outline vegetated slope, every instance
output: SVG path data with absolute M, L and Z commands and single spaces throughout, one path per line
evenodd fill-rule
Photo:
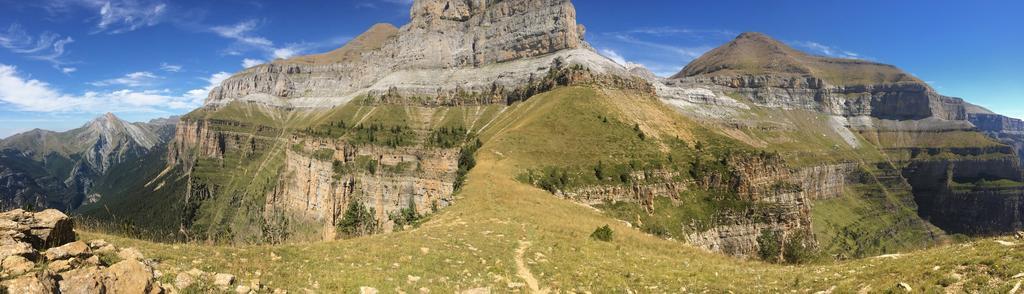
M 985 235 L 1013 232 L 1021 228 L 1020 200 L 1024 195 L 1021 167 L 1016 148 L 986 136 L 972 125 L 970 113 L 979 111 L 959 98 L 941 96 L 924 83 L 892 66 L 863 61 L 810 56 L 762 34 L 745 32 L 731 42 L 698 58 L 672 79 L 664 81 L 658 87 L 663 99 L 722 134 L 764 150 L 777 152 L 805 178 L 804 193 L 810 195 L 813 230 L 820 249 L 839 258 L 869 256 L 929 246 L 947 241 L 947 234 Z M 979 114 L 974 115 L 974 123 L 984 123 Z M 1004 120 L 991 116 L 995 124 L 1002 124 Z M 998 131 L 989 134 L 999 138 Z
M 485 287 L 495 291 L 574 291 L 725 292 L 833 291 L 842 292 L 899 290 L 900 282 L 922 291 L 940 291 L 945 287 L 967 291 L 1008 291 L 1018 280 L 1012 276 L 1024 271 L 1019 245 L 982 240 L 886 257 L 822 264 L 783 266 L 739 260 L 646 234 L 592 208 L 558 198 L 518 179 L 525 171 L 555 163 L 566 167 L 608 158 L 607 154 L 627 150 L 650 154 L 660 152 L 654 138 L 688 140 L 701 138 L 699 128 L 649 96 L 572 86 L 540 95 L 508 107 L 479 136 L 484 143 L 476 154 L 476 167 L 470 171 L 456 204 L 433 215 L 417 227 L 404 231 L 341 241 L 271 246 L 222 246 L 162 244 L 87 233 L 88 238 L 102 237 L 124 246 L 139 246 L 146 255 L 160 259 L 165 281 L 171 281 L 175 273 L 196 267 L 209 271 L 237 273 L 243 282 L 258 279 L 274 288 L 328 292 L 354 291 L 363 285 L 386 291 L 414 291 L 449 292 Z M 651 141 L 625 138 L 620 133 L 634 132 L 634 125 L 607 128 L 603 118 L 622 121 L 644 119 L 641 128 Z M 589 238 L 594 229 L 608 224 L 615 234 L 609 243 Z
M 70 211 L 84 204 L 95 202 L 104 195 L 93 190 L 93 186 L 115 166 L 144 156 L 170 139 L 174 131 L 173 125 L 177 118 L 159 119 L 143 123 L 131 123 L 121 120 L 112 114 L 108 113 L 87 123 L 81 127 L 64 132 L 55 132 L 38 129 L 15 135 L 0 141 L 0 148 L 4 153 L 2 163 L 7 175 L 0 177 L 9 193 L 4 193 L 0 199 L 0 207 L 9 208 L 13 207 L 54 208 Z

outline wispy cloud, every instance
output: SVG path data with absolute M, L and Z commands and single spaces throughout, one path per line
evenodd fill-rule
M 53 16 L 67 14 L 78 9 L 84 9 L 95 13 L 95 17 L 91 18 L 90 22 L 94 22 L 92 33 L 120 34 L 159 24 L 168 18 L 169 7 L 167 3 L 155 0 L 51 0 L 43 2 L 42 6 Z
M 76 68 L 64 66 L 70 63 L 63 59 L 66 53 L 65 46 L 75 41 L 70 37 L 62 37 L 61 35 L 50 32 L 43 32 L 37 37 L 32 36 L 23 28 L 18 24 L 11 24 L 5 32 L 0 32 L 0 46 L 1 46 L 15 53 L 21 54 L 33 59 L 46 61 L 52 64 L 53 67 L 67 74 L 76 71 Z
M 711 37 L 733 37 L 738 34 L 729 30 L 717 30 L 695 29 L 675 27 L 649 27 L 647 28 L 640 28 L 631 30 L 626 33 L 633 34 L 643 34 L 659 36 L 668 36 L 687 35 L 690 37 L 702 38 Z
M 695 59 L 711 49 L 713 47 L 707 46 L 684 47 L 662 43 L 642 40 L 626 34 L 613 34 L 614 37 L 620 41 L 630 44 L 646 47 L 652 49 L 670 52 L 677 54 L 682 57 L 691 59 Z
M 265 61 L 256 59 L 251 59 L 247 58 L 242 60 L 242 67 L 244 68 L 248 68 L 256 66 L 265 63 Z
M 790 43 L 795 46 L 807 50 L 812 54 L 823 55 L 829 57 L 871 60 L 867 58 L 857 53 L 841 49 L 837 47 L 825 45 L 817 42 L 809 41 L 796 41 Z
M 162 18 L 167 10 L 167 4 L 158 2 L 152 3 L 148 3 L 132 0 L 127 0 L 123 1 L 107 1 L 99 8 L 100 20 L 96 26 L 96 32 L 108 32 L 114 34 L 122 33 L 132 31 L 141 28 L 155 25 L 161 22 Z M 97 4 L 103 1 L 95 0 L 89 0 L 90 3 Z
M 350 38 L 334 38 L 329 40 L 318 42 L 305 42 L 291 43 L 281 46 L 267 38 L 259 35 L 256 32 L 260 26 L 260 22 L 256 20 L 247 20 L 233 25 L 212 27 L 210 31 L 222 37 L 236 41 L 234 46 L 224 52 L 228 55 L 243 55 L 245 51 L 251 51 L 255 50 L 261 52 L 266 59 L 286 59 L 295 56 L 307 53 L 313 50 L 329 46 L 338 46 Z
M 208 92 L 231 74 L 221 72 L 204 79 L 209 83 L 206 87 L 187 91 L 176 96 L 169 90 L 139 90 L 121 89 L 101 92 L 91 91 L 80 94 L 69 94 L 56 89 L 46 82 L 21 76 L 16 67 L 0 63 L 0 103 L 14 110 L 34 112 L 69 112 L 94 113 L 112 111 L 141 112 L 163 112 L 169 109 L 174 110 L 192 109 L 202 105 Z
M 88 83 L 91 85 L 98 87 L 116 86 L 139 87 L 152 85 L 161 78 L 153 73 L 144 71 L 142 72 L 134 72 L 126 74 L 121 77 L 98 81 Z
M 676 73 L 692 60 L 697 58 L 713 48 L 733 38 L 737 34 L 728 30 L 696 29 L 677 27 L 647 27 L 613 32 L 593 32 L 588 38 L 595 46 L 602 49 L 602 53 L 620 63 L 625 62 L 644 66 L 659 76 L 670 76 Z
M 274 46 L 274 43 L 268 39 L 258 36 L 253 35 L 253 31 L 257 28 L 258 24 L 257 20 L 248 20 L 229 26 L 216 26 L 211 28 L 211 31 L 222 37 L 234 40 L 240 43 L 240 44 L 259 48 L 265 48 Z
M 161 63 L 160 68 L 162 71 L 174 73 L 180 72 L 183 70 L 183 66 L 179 65 L 169 64 L 165 62 L 166 63 Z

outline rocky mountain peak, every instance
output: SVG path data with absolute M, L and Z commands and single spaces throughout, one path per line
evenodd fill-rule
M 692 62 L 672 78 L 680 78 L 700 75 L 734 73 L 742 72 L 759 74 L 768 73 L 795 74 L 803 75 L 810 74 L 811 70 L 799 60 L 806 55 L 764 34 L 755 32 L 747 32 L 741 34 L 732 41 L 705 54 Z
M 341 48 L 328 53 L 298 57 L 249 68 L 228 79 L 210 93 L 206 104 L 215 107 L 235 101 L 243 101 L 290 108 L 321 108 L 343 104 L 356 97 L 388 95 L 394 97 L 429 97 L 444 101 L 457 93 L 486 93 L 481 96 L 493 97 L 494 89 L 516 89 L 530 82 L 533 77 L 545 75 L 556 59 L 563 65 L 581 65 L 598 74 L 609 73 L 629 75 L 626 70 L 594 52 L 584 40 L 585 28 L 576 22 L 576 12 L 571 0 L 416 0 L 411 7 L 409 23 L 399 28 L 386 24 L 377 24 Z
M 710 51 L 692 62 L 672 78 L 678 79 L 692 77 L 718 77 L 759 76 L 769 78 L 794 78 L 819 80 L 833 86 L 868 86 L 899 83 L 912 84 L 916 87 L 931 90 L 924 82 L 891 65 L 856 59 L 836 58 L 812 55 L 795 49 L 765 34 L 747 31 L 724 45 Z

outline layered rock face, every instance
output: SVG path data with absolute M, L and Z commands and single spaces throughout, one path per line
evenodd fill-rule
M 92 190 L 95 182 L 102 179 L 115 166 L 143 156 L 170 140 L 173 135 L 177 118 L 160 119 L 145 123 L 131 123 L 121 120 L 109 112 L 89 122 L 80 128 L 62 132 L 36 130 L 16 135 L 0 141 L 0 149 L 4 150 L 0 158 L 0 179 L 4 192 L 0 197 L 0 207 L 9 208 L 31 205 L 38 208 L 51 207 L 68 210 L 103 197 Z
M 1024 174 L 1015 151 L 1009 147 L 1002 147 L 988 152 L 980 152 L 972 150 L 961 150 L 960 153 L 973 151 L 982 158 L 969 158 L 946 160 L 925 160 L 913 161 L 904 169 L 903 173 L 913 187 L 916 201 L 920 208 L 919 212 L 922 217 L 951 232 L 970 234 L 994 234 L 1012 232 L 1024 227 L 1024 183 Z M 999 158 L 993 154 L 1003 154 Z
M 848 148 L 845 160 L 867 159 L 866 166 L 884 163 L 895 166 L 867 173 L 853 172 L 848 168 L 818 173 L 823 178 L 849 182 L 846 189 L 880 209 L 899 207 L 914 209 L 919 216 L 950 232 L 973 234 L 985 234 L 1018 230 L 1021 219 L 1015 208 L 1020 198 L 1014 191 L 1019 184 L 1021 170 L 1016 152 L 977 134 L 976 130 L 981 130 L 1009 145 L 1015 145 L 1012 129 L 1018 126 L 1013 120 L 1005 119 L 956 98 L 939 95 L 924 82 L 892 66 L 865 61 L 810 56 L 759 33 L 744 33 L 731 42 L 709 52 L 669 79 L 653 81 L 662 100 L 681 109 L 685 113 L 714 122 L 738 139 L 765 145 L 799 142 L 808 146 L 817 146 L 816 139 L 802 138 L 804 130 L 776 131 L 777 123 L 771 120 L 782 118 L 784 124 L 798 124 L 792 113 L 809 113 L 817 120 L 829 117 L 830 130 L 822 130 L 822 138 L 835 134 L 844 140 L 816 147 L 837 150 Z M 828 202 L 826 210 L 841 207 L 847 200 L 827 201 L 844 194 L 842 185 L 832 186 L 827 181 L 820 185 L 801 183 L 805 191 L 834 196 L 813 199 Z M 845 234 L 866 235 L 855 230 L 876 229 L 879 224 L 866 220 L 858 224 L 826 220 Z M 782 133 L 791 138 L 752 140 L 750 136 Z M 926 224 L 914 226 L 925 235 L 932 235 Z M 896 225 L 927 222 L 919 220 L 902 219 Z M 996 208 L 999 202 L 1006 206 L 990 214 L 979 213 Z M 842 237 L 836 237 L 840 245 L 849 241 Z M 869 156 L 870 151 L 882 153 L 881 157 Z M 823 160 L 837 160 L 826 155 Z
M 342 140 L 325 139 L 312 141 L 297 140 L 293 143 L 303 147 L 296 151 L 288 150 L 283 173 L 273 191 L 267 198 L 267 212 L 284 211 L 289 215 L 304 222 L 323 224 L 324 239 L 332 239 L 337 236 L 336 227 L 342 220 L 346 209 L 355 201 L 372 208 L 384 231 L 393 231 L 395 224 L 389 214 L 411 208 L 418 214 L 429 214 L 434 210 L 446 207 L 452 203 L 459 152 L 458 148 L 385 148 L 374 146 L 354 146 Z M 317 158 L 308 154 L 333 150 L 333 156 Z M 347 169 L 352 170 L 342 175 L 336 171 Z
M 793 49 L 765 35 L 757 33 L 744 33 L 731 42 L 708 53 L 691 63 L 665 84 L 672 87 L 695 88 L 704 88 L 744 98 L 756 105 L 764 107 L 807 110 L 845 117 L 868 117 L 886 120 L 917 120 L 929 118 L 937 118 L 945 120 L 963 120 L 967 119 L 965 106 L 962 99 L 939 95 L 925 83 L 901 71 L 893 66 L 858 60 L 840 59 L 812 56 Z M 688 99 L 684 96 L 674 99 Z
M 968 112 L 969 121 L 977 127 L 981 131 L 996 139 L 1010 146 L 1014 146 L 1022 160 L 1024 160 L 1024 120 L 1017 119 L 1004 116 L 993 113 L 989 110 L 978 107 L 971 107 Z
M 282 107 L 326 107 L 342 104 L 355 97 L 368 95 L 377 96 L 388 94 L 409 97 L 451 99 L 455 96 L 493 96 L 494 88 L 504 88 L 510 92 L 544 76 L 555 59 L 562 59 L 571 64 L 581 64 L 598 73 L 626 71 L 622 67 L 592 51 L 583 40 L 584 28 L 576 23 L 575 9 L 569 0 L 526 0 L 502 1 L 461 0 L 457 1 L 417 0 L 412 7 L 410 23 L 398 29 L 388 25 L 377 25 L 341 49 L 325 54 L 276 61 L 248 69 L 227 80 L 210 94 L 208 104 L 215 105 L 238 101 L 253 101 Z M 488 103 L 504 102 L 506 97 L 481 100 L 475 97 L 471 103 L 458 98 L 445 104 Z

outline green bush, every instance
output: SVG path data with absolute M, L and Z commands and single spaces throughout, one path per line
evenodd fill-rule
M 613 230 L 607 225 L 598 228 L 589 236 L 593 239 L 600 241 L 608 242 L 612 241 L 613 237 Z
M 783 255 L 785 262 L 793 264 L 807 262 L 812 258 L 813 253 L 810 247 L 807 245 L 809 238 L 808 234 L 803 231 L 797 231 L 790 236 L 785 243 L 783 251 Z
M 763 229 L 757 240 L 759 247 L 759 255 L 762 260 L 770 262 L 778 262 L 782 249 L 782 237 L 780 232 L 770 229 Z
M 395 224 L 396 229 L 402 229 L 408 225 L 416 225 L 416 222 L 420 220 L 423 217 L 418 213 L 414 199 L 410 196 L 407 207 L 401 209 L 395 213 L 390 214 L 389 217 Z
M 460 151 L 460 155 L 458 163 L 458 168 L 454 185 L 455 191 L 460 191 L 465 181 L 465 178 L 469 171 L 476 165 L 475 154 L 480 147 L 482 147 L 482 142 L 477 138 L 467 145 L 462 147 Z
M 654 223 L 644 223 L 641 229 L 646 233 L 660 237 L 664 238 L 669 236 L 669 231 L 663 225 Z
M 361 201 L 353 199 L 345 212 L 341 221 L 338 225 L 339 231 L 346 237 L 353 237 L 373 234 L 377 232 L 379 228 L 379 224 L 375 218 L 375 209 L 366 207 Z

